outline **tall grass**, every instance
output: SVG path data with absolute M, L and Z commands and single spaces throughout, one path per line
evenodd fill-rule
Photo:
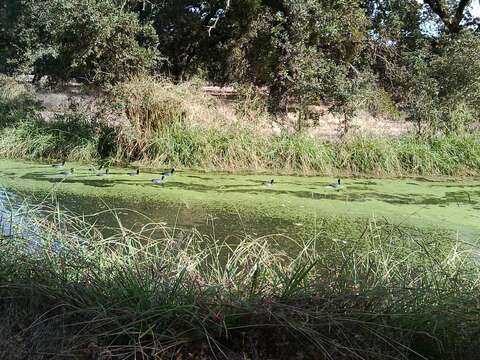
M 168 127 L 189 125 L 196 122 L 205 123 L 218 123 L 223 121 L 223 114 L 218 110 L 219 102 L 214 98 L 205 94 L 191 83 L 174 84 L 166 79 L 138 77 L 116 86 L 111 95 L 115 102 L 115 106 L 126 120 L 117 130 L 117 143 L 122 146 L 123 153 L 128 159 L 142 156 L 149 147 L 157 134 Z
M 388 225 L 368 224 L 361 238 L 318 243 L 315 237 L 308 240 L 282 239 L 291 243 L 288 252 L 275 241 L 276 237 L 242 238 L 236 246 L 192 232 L 183 232 L 154 224 L 146 224 L 141 231 L 133 232 L 119 225 L 117 233 L 105 239 L 97 228 L 70 214 L 44 206 L 34 209 L 27 207 L 16 211 L 16 219 L 23 215 L 27 221 L 10 236 L 0 236 L 0 333 L 8 334 L 0 353 L 8 358 L 44 353 L 81 358 L 229 358 L 307 358 L 338 359 L 433 358 L 438 359 L 473 358 L 478 347 L 479 314 L 478 309 L 479 269 L 473 257 L 476 250 L 443 236 L 435 237 L 406 231 Z M 26 227 L 32 235 L 24 236 Z
M 89 121 L 80 114 L 65 114 L 50 122 L 46 122 L 36 117 L 32 117 L 25 121 L 20 121 L 13 125 L 0 130 L 0 157 L 10 158 L 31 159 L 48 159 L 55 158 L 89 162 L 99 158 L 98 152 L 99 144 L 99 137 L 96 133 L 95 125 Z
M 270 135 L 261 132 L 258 127 L 246 122 L 248 126 L 227 124 L 226 115 L 219 110 L 219 101 L 205 94 L 192 84 L 175 85 L 167 81 L 140 78 L 118 85 L 110 95 L 112 108 L 119 120 L 111 122 L 112 113 L 105 117 L 110 120 L 96 118 L 92 115 L 75 112 L 60 114 L 47 121 L 41 118 L 34 103 L 31 89 L 6 77 L 0 77 L 0 157 L 35 159 L 65 158 L 69 160 L 88 161 L 108 160 L 120 164 L 134 162 L 155 167 L 171 166 L 223 170 L 261 170 L 273 172 L 334 175 L 339 173 L 348 174 L 367 174 L 383 176 L 420 175 L 478 175 L 480 167 L 480 145 L 478 132 L 435 136 L 423 138 L 407 134 L 399 138 L 382 138 L 359 134 L 343 142 L 329 142 L 313 138 L 303 133 Z M 258 112 L 261 117 L 262 106 L 251 100 L 255 104 L 242 111 L 248 119 Z
M 358 135 L 345 142 L 332 143 L 319 141 L 301 133 L 276 136 L 260 135 L 253 130 L 244 128 L 203 128 L 171 126 L 156 132 L 143 143 L 141 151 L 136 151 L 138 143 L 127 144 L 124 131 L 120 134 L 114 129 L 103 127 L 96 128 L 88 121 L 77 115 L 67 114 L 50 123 L 32 119 L 0 129 L 0 157 L 30 159 L 54 159 L 65 158 L 71 161 L 98 161 L 107 159 L 115 163 L 122 164 L 130 162 L 157 167 L 168 165 L 195 168 L 234 171 L 265 171 L 289 173 L 335 175 L 340 174 L 367 174 L 380 176 L 431 175 L 478 175 L 480 167 L 480 146 L 478 133 L 443 136 L 427 139 L 420 139 L 409 135 L 394 139 L 385 139 L 362 135 Z
M 0 74 L 0 126 L 2 127 L 6 126 L 20 118 L 24 118 L 33 114 L 39 107 L 34 95 L 32 88 L 30 86 L 18 82 L 13 78 Z

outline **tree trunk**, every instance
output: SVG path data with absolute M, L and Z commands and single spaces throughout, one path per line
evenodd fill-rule
M 277 79 L 270 88 L 269 93 L 269 112 L 277 117 L 285 118 L 288 113 L 288 88 L 285 83 L 281 79 Z
M 464 17 L 465 10 L 467 6 L 471 3 L 471 0 L 460 0 L 456 9 L 453 14 L 449 14 L 449 10 L 443 0 L 424 0 L 426 4 L 428 4 L 432 11 L 440 18 L 447 30 L 451 33 L 457 33 L 462 29 L 460 24 Z

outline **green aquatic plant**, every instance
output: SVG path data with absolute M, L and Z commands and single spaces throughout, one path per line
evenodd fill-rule
M 138 176 L 130 177 L 126 169 L 103 163 L 101 169 L 79 163 L 67 161 L 67 168 L 76 167 L 75 176 L 60 180 L 51 164 L 60 160 L 56 159 L 50 163 L 0 160 L 0 183 L 8 189 L 25 194 L 36 194 L 42 197 L 54 189 L 68 205 L 77 202 L 83 204 L 81 208 L 88 212 L 95 211 L 95 206 L 102 206 L 101 201 L 105 200 L 118 206 L 145 212 L 160 222 L 164 216 L 174 222 L 177 211 L 181 212 L 180 220 L 185 224 L 191 224 L 198 216 L 192 218 L 189 211 L 199 214 L 209 213 L 224 217 L 227 223 L 235 223 L 228 215 L 239 212 L 244 216 L 263 220 L 254 222 L 261 226 L 261 235 L 285 230 L 282 220 L 286 224 L 303 223 L 302 229 L 315 228 L 317 222 L 326 219 L 343 233 L 355 233 L 356 221 L 375 217 L 395 223 L 426 229 L 459 232 L 464 239 L 474 239 L 480 228 L 475 216 L 480 200 L 480 193 L 476 190 L 479 181 L 469 178 L 412 178 L 390 179 L 383 178 L 371 179 L 342 176 L 342 185 L 336 192 L 327 187 L 341 176 L 288 176 L 284 174 L 272 176 L 264 174 L 230 174 L 193 171 L 179 167 L 179 171 L 160 189 L 151 184 L 152 179 L 160 179 L 161 173 L 170 168 L 166 166 L 159 170 L 142 166 L 142 170 Z M 266 191 L 261 182 L 275 178 L 275 186 Z M 107 166 L 112 176 L 104 177 L 95 176 L 97 172 L 104 173 Z M 235 227 L 242 230 L 242 225 L 238 222 Z
M 95 124 L 91 120 L 79 114 L 65 114 L 57 116 L 55 120 L 48 123 L 38 118 L 31 119 L 20 121 L 15 125 L 0 129 L 0 156 L 10 158 L 55 159 L 64 158 L 70 161 L 79 161 L 90 162 L 95 159 L 99 158 L 97 151 L 98 138 L 95 132 Z
M 112 127 L 100 120 L 86 117 L 76 113 L 64 113 L 47 122 L 37 117 L 31 116 L 0 129 L 0 157 L 23 159 L 54 159 L 65 158 L 70 161 L 96 162 L 103 161 L 119 164 L 135 163 L 139 165 L 161 168 L 168 166 L 234 171 L 263 171 L 310 175 L 315 174 L 333 175 L 340 174 L 357 174 L 383 176 L 429 175 L 477 175 L 480 168 L 480 145 L 478 141 L 478 133 L 441 135 L 424 138 L 408 135 L 397 138 L 385 139 L 363 134 L 358 134 L 342 142 L 329 142 L 316 139 L 304 133 L 289 134 L 285 132 L 277 136 L 260 133 L 254 129 L 231 126 L 227 127 L 198 127 L 178 123 L 153 127 L 139 137 L 134 134 L 139 132 L 143 125 L 137 124 L 138 129 L 131 134 L 128 123 Z
M 15 210 L 14 231 L 0 237 L 0 330 L 8 335 L 2 354 L 29 354 L 36 348 L 52 354 L 101 357 L 106 355 L 116 357 L 140 356 L 144 358 L 192 354 L 211 356 L 252 356 L 258 352 L 267 357 L 294 356 L 336 358 L 356 359 L 416 356 L 441 359 L 469 357 L 478 346 L 479 315 L 477 308 L 479 270 L 473 256 L 476 249 L 455 240 L 422 237 L 390 225 L 380 225 L 370 220 L 361 237 L 319 242 L 316 236 L 304 241 L 288 238 L 292 250 L 286 251 L 270 236 L 257 238 L 246 235 L 235 245 L 194 232 L 170 229 L 158 224 L 145 224 L 139 232 L 123 227 L 119 216 L 117 231 L 106 238 L 100 229 L 69 213 L 43 205 L 33 209 L 27 204 Z M 16 322 L 20 327 L 8 326 Z M 52 337 L 62 341 L 51 342 Z

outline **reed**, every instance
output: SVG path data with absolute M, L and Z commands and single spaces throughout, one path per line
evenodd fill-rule
M 114 235 L 105 238 L 100 229 L 67 212 L 43 205 L 34 209 L 27 204 L 15 210 L 13 231 L 0 237 L 0 333 L 4 333 L 0 356 L 23 358 L 44 353 L 81 358 L 178 358 L 189 356 L 196 358 L 292 358 L 300 356 L 309 358 L 379 359 L 390 358 L 473 358 L 478 347 L 479 315 L 478 308 L 479 270 L 473 256 L 477 249 L 447 237 L 411 232 L 387 224 L 369 223 L 360 238 L 319 242 L 315 236 L 307 240 L 282 238 L 282 244 L 289 243 L 288 251 L 272 236 L 258 238 L 246 236 L 233 245 L 223 240 L 210 238 L 198 233 L 149 224 L 134 232 L 119 224 Z

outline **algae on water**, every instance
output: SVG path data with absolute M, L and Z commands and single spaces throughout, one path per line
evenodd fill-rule
M 343 179 L 341 188 L 335 189 L 327 186 L 336 179 L 319 177 L 275 176 L 275 184 L 269 188 L 262 184 L 272 176 L 254 175 L 235 175 L 220 173 L 198 173 L 180 170 L 163 185 L 155 185 L 150 181 L 160 173 L 142 170 L 139 176 L 132 177 L 127 174 L 132 170 L 110 167 L 110 176 L 98 177 L 86 166 L 78 164 L 66 164 L 76 169 L 74 176 L 64 177 L 59 171 L 46 164 L 20 161 L 0 160 L 0 185 L 24 193 L 43 193 L 54 192 L 65 201 L 82 198 L 88 201 L 70 201 L 75 211 L 89 213 L 98 211 L 93 205 L 110 202 L 145 214 L 155 221 L 163 221 L 198 224 L 204 223 L 207 217 L 217 215 L 222 222 L 232 222 L 226 229 L 235 228 L 269 233 L 280 232 L 287 227 L 292 231 L 300 231 L 304 225 L 321 227 L 322 219 L 376 219 L 394 224 L 435 229 L 441 228 L 460 232 L 470 237 L 477 237 L 480 232 L 480 181 L 476 180 L 389 179 L 372 179 L 356 178 Z M 253 226 L 251 221 L 261 222 L 259 226 Z M 242 217 L 250 220 L 242 223 Z M 92 204 L 90 208 L 86 204 Z

